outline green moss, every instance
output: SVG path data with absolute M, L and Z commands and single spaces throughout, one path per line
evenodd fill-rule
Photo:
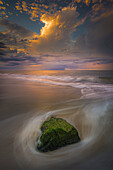
M 77 130 L 70 124 L 64 120 L 60 118 L 52 118 L 54 117 L 50 118 L 50 120 L 46 121 L 42 124 L 41 128 L 40 128 L 42 133 L 40 137 L 37 138 L 36 147 L 39 151 L 44 152 L 51 151 L 57 149 L 57 148 L 65 146 L 69 144 L 75 143 L 80 141 L 80 140 Z

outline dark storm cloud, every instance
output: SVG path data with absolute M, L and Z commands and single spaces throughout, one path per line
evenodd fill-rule
M 21 26 L 13 22 L 11 22 L 7 20 L 3 19 L 5 20 L 1 20 L 0 22 L 0 26 L 4 26 L 8 31 L 10 33 L 15 34 L 19 36 L 25 38 L 23 37 L 28 37 L 33 35 L 34 33 L 32 31 L 28 30 Z
M 14 61 L 24 61 L 28 59 L 24 58 L 12 57 L 10 58 L 1 56 L 0 59 L 1 62 L 5 62 Z
M 113 63 L 113 58 L 105 58 L 99 57 L 101 58 L 95 57 L 95 59 L 91 58 L 93 59 L 86 59 L 82 62 L 85 63 L 94 63 L 94 65 L 99 64 L 108 64 Z
M 1 43 L 2 43 L 6 46 L 4 47 L 8 47 L 6 48 L 10 47 L 16 48 L 25 47 L 27 43 L 28 42 L 23 40 L 25 39 L 20 39 L 19 36 L 18 38 L 16 34 L 12 34 L 8 32 L 4 34 L 5 33 L 0 32 L 0 39 Z
M 29 43 L 28 41 L 30 41 L 27 39 L 32 38 L 32 37 L 35 33 L 31 32 L 33 31 L 28 30 L 21 26 L 16 24 L 16 23 L 13 22 L 13 23 L 7 20 L 1 20 L 0 22 L 0 26 L 6 27 L 4 28 L 6 29 L 2 32 L 0 32 L 0 55 L 6 55 L 4 54 L 8 55 L 8 54 L 12 55 L 13 52 L 16 55 L 22 50 L 24 52 L 26 48 Z M 10 56 L 11 59 L 12 56 Z M 3 58 L 2 60 L 4 61 Z M 19 49 L 19 52 L 18 51 Z
M 98 55 L 96 54 L 103 56 L 103 57 L 106 56 L 112 57 L 113 55 L 113 13 L 112 15 L 105 17 L 98 21 L 94 22 L 89 25 L 87 33 L 79 35 L 76 41 L 75 46 L 73 50 L 75 51 L 73 52 L 78 52 L 86 54 L 86 55 L 91 54 Z
M 111 64 L 112 63 L 113 65 L 113 59 L 108 59 L 104 60 L 98 61 L 92 65 L 96 65 L 99 64 L 97 65 L 106 64 Z
M 0 56 L 5 54 L 4 49 L 6 49 L 6 47 L 4 43 L 2 42 L 0 42 Z
M 92 48 L 95 53 L 96 50 L 99 54 L 108 55 L 112 56 L 113 54 L 113 14 L 112 16 L 104 18 L 102 20 L 92 24 L 92 25 L 88 34 L 88 44 L 90 49 Z
M 42 58 L 40 55 L 38 58 L 26 55 L 22 52 L 21 52 L 17 54 L 15 53 L 13 53 L 9 55 L 4 54 L 6 55 L 1 55 L 0 58 L 0 62 L 5 63 L 5 65 L 10 66 L 24 65 L 24 64 L 28 65 L 33 64 L 34 65 L 35 64 L 39 64 L 37 65 L 42 64 L 43 59 Z
M 0 48 L 6 48 L 5 44 L 2 42 L 0 42 Z
M 19 55 L 8 57 L 1 56 L 0 59 L 0 61 L 4 62 L 13 61 L 24 61 L 28 60 L 34 62 L 35 62 L 39 61 L 39 57 L 37 61 L 37 58 L 29 56 L 23 56 L 21 55 L 23 54 Z
M 16 66 L 20 65 L 20 63 L 12 62 L 10 63 L 8 63 L 7 66 Z
M 1 49 L 0 51 L 0 55 L 4 55 L 4 53 Z

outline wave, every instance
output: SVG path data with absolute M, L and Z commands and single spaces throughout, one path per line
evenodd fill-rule
M 48 80 L 58 81 L 67 82 L 73 81 L 74 82 L 85 82 L 83 81 L 88 82 L 100 82 L 100 79 L 96 76 L 86 76 L 88 75 L 84 76 L 76 76 L 72 77 L 74 76 L 69 76 L 65 75 L 61 76 L 57 75 L 57 76 L 41 75 L 40 76 L 34 75 L 29 75 L 17 74 L 1 73 L 0 72 L 0 76 L 6 76 L 10 78 L 14 78 L 26 80 L 33 81 Z
M 78 88 L 81 89 L 81 94 L 82 94 L 81 98 L 91 98 L 107 96 L 112 96 L 113 94 L 113 84 L 108 84 L 103 83 L 103 81 L 99 77 L 95 76 L 69 76 L 65 75 L 59 76 L 60 75 L 55 76 L 43 75 L 39 76 L 35 75 L 31 75 L 15 74 L 10 74 L 6 73 L 4 74 L 0 74 L 0 76 L 3 76 L 8 78 L 12 78 L 25 81 L 30 81 L 40 83 L 55 85 L 62 86 L 69 86 L 74 88 Z

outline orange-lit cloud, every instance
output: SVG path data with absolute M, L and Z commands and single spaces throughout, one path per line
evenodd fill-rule
M 46 5 L 42 3 L 43 4 L 37 4 L 36 2 L 32 3 L 29 3 L 29 4 L 24 1 L 20 2 L 19 0 L 16 4 L 15 8 L 22 13 L 23 11 L 27 13 L 30 17 L 31 20 L 34 21 L 39 20 L 41 15 L 45 13 L 47 13 L 56 12 L 56 10 L 57 4 L 53 4 L 55 3 L 48 5 Z M 48 11 L 49 9 L 49 12 Z
M 77 4 L 82 3 L 83 3 L 87 5 L 88 6 L 92 3 L 101 3 L 103 1 L 101 0 L 73 0 L 74 3 L 79 3 Z
M 38 3 L 34 2 L 35 3 L 29 3 L 29 4 L 24 1 L 20 2 L 19 0 L 16 4 L 15 8 L 19 11 L 21 12 L 19 13 L 25 12 L 29 15 L 31 20 L 33 21 L 40 20 L 40 17 L 44 14 L 54 14 L 60 10 L 62 10 L 62 7 L 57 4 L 58 3 L 54 3 L 47 5 L 46 5 L 42 3 Z M 106 12 L 106 2 L 102 0 L 73 0 L 72 3 L 69 3 L 69 6 L 73 7 L 78 6 L 82 6 L 84 4 L 87 6 L 91 5 L 92 7 L 92 11 L 90 11 L 90 15 L 88 16 L 90 16 L 92 20 L 96 20 L 94 19 L 98 16 L 99 18 L 101 14 L 102 17 L 102 14 Z M 109 2 L 112 2 L 112 0 L 109 0 Z
M 6 8 L 7 7 L 3 6 L 4 5 L 2 1 L 0 1 L 0 18 L 7 18 L 8 16 L 6 12 Z
M 88 6 L 90 4 L 91 0 L 84 0 L 85 4 Z
M 20 2 L 17 2 L 15 8 L 22 13 L 22 7 L 20 6 Z
M 5 7 L 0 6 L 0 10 L 3 10 L 1 9 L 5 10 L 7 8 Z
M 28 11 L 26 2 L 24 1 L 22 1 L 22 5 L 23 11 Z
M 97 21 L 103 18 L 110 16 L 112 13 L 113 15 L 113 4 L 108 8 L 106 8 L 105 4 L 101 3 L 102 4 L 96 4 L 92 6 L 92 10 L 91 19 L 93 21 Z
M 69 44 L 71 41 L 71 40 L 70 36 L 73 31 L 76 30 L 76 27 L 84 22 L 84 19 L 83 19 L 80 21 L 77 20 L 78 15 L 79 15 L 76 11 L 76 7 L 66 7 L 59 11 L 57 12 L 53 15 L 47 14 L 47 13 L 42 15 L 40 19 L 40 21 L 44 23 L 45 24 L 43 28 L 42 26 L 41 33 L 38 37 L 38 39 L 34 40 L 31 41 L 31 46 L 32 52 L 50 52 L 61 51 L 69 48 Z
M 23 54 L 27 55 L 27 50 L 26 48 L 29 43 L 29 39 L 32 39 L 33 36 L 34 38 L 36 33 L 33 32 L 28 30 L 21 26 L 16 24 L 16 23 L 13 22 L 13 23 L 5 19 L 6 20 L 0 20 L 0 26 L 6 27 L 5 28 L 5 30 L 1 32 L 0 33 L 0 43 L 4 44 L 8 47 L 6 48 L 4 48 L 4 52 L 2 53 L 13 53 L 11 52 L 16 53 L 25 53 Z
M 0 3 L 1 4 L 3 5 L 3 2 L 1 0 Z

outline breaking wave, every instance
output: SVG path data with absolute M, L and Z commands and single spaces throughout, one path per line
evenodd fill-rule
M 47 84 L 63 86 L 69 86 L 74 88 L 78 88 L 81 89 L 82 97 L 83 98 L 95 97 L 99 97 L 104 95 L 105 96 L 111 96 L 113 92 L 113 85 L 111 84 L 107 84 L 103 83 L 103 82 L 99 77 L 93 76 L 53 76 L 45 75 L 39 76 L 35 75 L 31 75 L 13 74 L 0 74 L 0 76 L 4 76 L 8 78 L 12 78 L 20 80 L 35 82 Z

